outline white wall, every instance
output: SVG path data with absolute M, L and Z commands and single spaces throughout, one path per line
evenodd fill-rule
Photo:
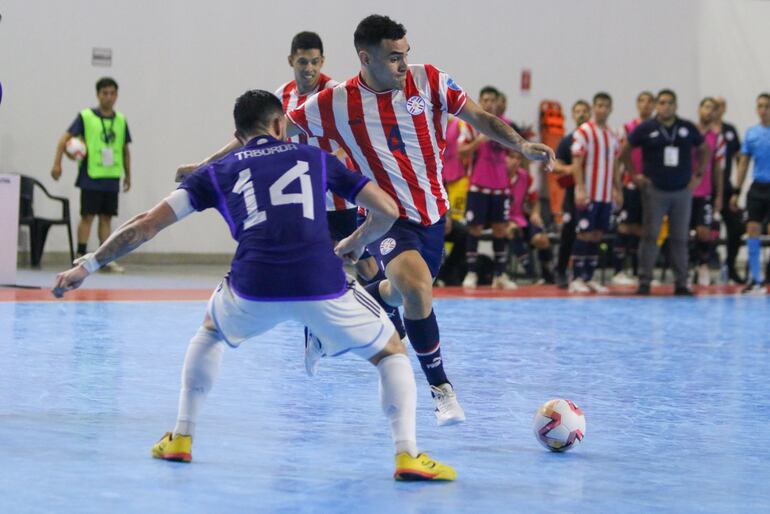
M 475 97 L 480 86 L 493 83 L 509 95 L 509 115 L 517 121 L 534 122 L 540 98 L 557 98 L 567 107 L 578 97 L 588 98 L 600 88 L 615 95 L 615 125 L 634 116 L 634 98 L 639 90 L 672 87 L 679 91 L 683 114 L 690 116 L 704 90 L 700 83 L 717 78 L 702 66 L 703 15 L 722 16 L 718 1 L 703 3 L 693 0 L 556 0 L 533 2 L 494 0 L 483 2 L 393 0 L 387 4 L 349 0 L 318 2 L 302 0 L 284 4 L 251 0 L 212 2 L 171 0 L 167 1 L 99 2 L 93 1 L 43 2 L 12 0 L 0 3 L 0 78 L 5 92 L 0 110 L 0 170 L 25 172 L 41 179 L 55 193 L 71 197 L 75 214 L 79 205 L 73 163 L 66 162 L 63 179 L 55 184 L 49 174 L 56 141 L 82 107 L 95 104 L 94 83 L 101 75 L 113 75 L 121 85 L 117 108 L 126 113 L 133 136 L 133 191 L 121 197 L 120 221 L 149 207 L 175 187 L 172 175 L 177 164 L 199 159 L 228 140 L 232 132 L 231 111 L 233 99 L 247 88 L 272 89 L 292 77 L 286 58 L 291 37 L 301 29 L 320 32 L 326 47 L 326 72 L 339 80 L 352 76 L 358 68 L 351 35 L 359 19 L 372 12 L 383 12 L 405 24 L 412 49 L 411 62 L 431 62 L 448 71 Z M 142 249 L 157 252 L 225 252 L 234 247 L 223 224 L 215 214 L 204 214 L 168 231 Z M 113 68 L 91 67 L 91 47 L 110 47 L 113 51 Z M 518 94 L 520 69 L 531 68 L 534 86 L 528 97 Z M 738 101 L 732 99 L 734 83 L 720 83 L 720 92 L 730 98 L 731 114 L 738 113 Z M 47 249 L 65 250 L 66 239 L 54 230 Z M 744 1 L 738 22 L 751 21 L 755 2 Z M 758 52 L 744 57 L 750 63 Z M 751 30 L 760 30 L 757 18 Z

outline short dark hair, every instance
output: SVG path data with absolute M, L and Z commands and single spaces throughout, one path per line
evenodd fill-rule
M 716 107 L 718 104 L 714 98 L 710 96 L 706 96 L 700 101 L 699 106 L 700 107 L 702 107 L 705 103 L 710 102 L 714 103 Z
M 590 111 L 591 106 L 590 105 L 587 101 L 582 99 L 577 99 L 579 100 L 575 101 L 571 108 L 573 111 L 577 106 L 582 105 L 586 106 Z
M 297 50 L 305 50 L 318 49 L 322 56 L 324 52 L 322 40 L 316 32 L 304 31 L 295 35 L 292 40 L 291 45 L 290 55 L 294 55 Z
M 604 92 L 598 92 L 593 96 L 592 103 L 595 104 L 600 100 L 605 100 L 612 104 L 612 99 L 610 95 L 608 93 Z
M 770 100 L 770 92 L 763 92 L 759 94 L 757 98 L 757 101 L 763 98 Z
M 360 50 L 364 47 L 378 46 L 382 39 L 399 40 L 405 37 L 406 33 L 405 27 L 399 23 L 386 16 L 373 14 L 363 19 L 358 25 L 354 33 L 354 45 L 356 50 Z
M 493 94 L 497 97 L 499 97 L 501 93 L 498 89 L 490 85 L 489 85 L 482 87 L 479 93 L 479 98 L 485 94 Z
M 283 109 L 281 101 L 273 94 L 264 90 L 249 90 L 237 98 L 234 107 L 233 113 L 236 129 L 241 135 L 247 135 L 266 127 L 272 118 L 283 113 Z
M 110 77 L 101 77 L 96 83 L 96 91 L 97 93 L 101 90 L 108 87 L 114 87 L 117 91 L 118 87 L 117 81 Z
M 637 100 L 638 100 L 645 96 L 652 100 L 655 100 L 655 96 L 651 91 L 645 90 L 644 90 L 637 95 Z
M 658 92 L 657 98 L 656 96 L 656 101 L 659 101 L 662 96 L 666 95 L 671 96 L 675 104 L 677 101 L 677 96 L 675 92 L 673 90 L 669 89 L 663 89 Z

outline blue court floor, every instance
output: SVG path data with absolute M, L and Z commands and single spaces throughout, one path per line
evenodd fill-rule
M 376 370 L 351 355 L 323 361 L 317 378 L 304 375 L 301 328 L 286 324 L 226 355 L 221 373 L 200 420 L 191 465 L 150 459 L 150 445 L 174 425 L 179 377 L 187 341 L 202 318 L 205 302 L 132 302 L 0 303 L 0 513 L 52 512 L 301 512 L 486 513 L 509 512 L 770 512 L 770 298 L 724 297 L 686 299 L 660 298 L 437 300 L 445 364 L 469 419 L 463 426 L 436 428 L 428 389 L 412 355 L 418 383 L 418 443 L 434 456 L 457 467 L 459 477 L 455 483 L 406 484 L 393 482 L 392 442 L 379 406 Z M 587 433 L 582 445 L 567 454 L 550 454 L 537 443 L 531 431 L 531 418 L 541 402 L 558 397 L 570 398 L 586 411 Z

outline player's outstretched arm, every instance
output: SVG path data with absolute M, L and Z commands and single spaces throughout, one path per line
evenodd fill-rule
M 496 116 L 485 111 L 469 97 L 462 109 L 458 114 L 459 118 L 468 123 L 494 141 L 515 151 L 519 151 L 531 160 L 545 161 L 547 170 L 551 168 L 555 159 L 554 151 L 545 144 L 529 142 L 502 120 Z
M 119 227 L 95 252 L 77 260 L 78 264 L 69 270 L 58 274 L 52 292 L 56 297 L 61 298 L 65 292 L 80 287 L 86 277 L 97 270 L 102 266 L 130 252 L 152 238 L 163 229 L 177 221 L 177 215 L 170 205 L 164 200 L 150 210 L 140 214 L 129 220 Z
M 201 167 L 213 161 L 221 158 L 225 155 L 233 150 L 241 147 L 242 145 L 238 139 L 234 137 L 234 138 L 221 148 L 199 163 L 193 163 L 180 165 L 177 169 L 175 179 L 176 182 L 182 182 L 186 176 L 192 173 Z
M 365 220 L 351 235 L 339 242 L 335 248 L 335 253 L 346 262 L 355 263 L 363 252 L 366 245 L 374 241 L 387 232 L 399 216 L 399 210 L 394 200 L 374 183 L 369 182 L 360 190 L 354 203 L 369 210 Z

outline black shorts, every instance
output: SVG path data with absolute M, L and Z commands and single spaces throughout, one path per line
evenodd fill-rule
M 81 205 L 80 212 L 81 216 L 88 215 L 100 215 L 117 216 L 118 212 L 118 192 L 102 191 L 95 190 L 81 189 L 80 203 Z
M 748 221 L 752 222 L 756 222 L 761 224 L 767 222 L 770 217 L 770 183 L 765 183 L 753 182 L 747 194 L 747 201 Z
M 338 242 L 350 235 L 357 227 L 358 208 L 352 208 L 343 210 L 326 212 L 329 231 L 332 240 Z
M 692 202 L 692 206 L 690 226 L 693 229 L 699 226 L 705 226 L 710 227 L 713 221 L 713 215 L 714 213 L 711 198 L 707 197 L 693 197 Z
M 625 187 L 623 190 L 623 207 L 618 216 L 618 224 L 642 224 L 642 206 L 641 193 L 638 188 L 631 188 Z
M 565 189 L 565 194 L 563 199 L 562 208 L 562 222 L 565 224 L 577 221 L 576 216 L 576 211 L 574 185 Z
M 491 194 L 475 191 L 469 191 L 466 203 L 466 222 L 470 225 L 485 225 L 488 223 L 500 223 L 507 222 L 510 205 L 510 195 L 502 190 L 498 190 L 495 194 Z

